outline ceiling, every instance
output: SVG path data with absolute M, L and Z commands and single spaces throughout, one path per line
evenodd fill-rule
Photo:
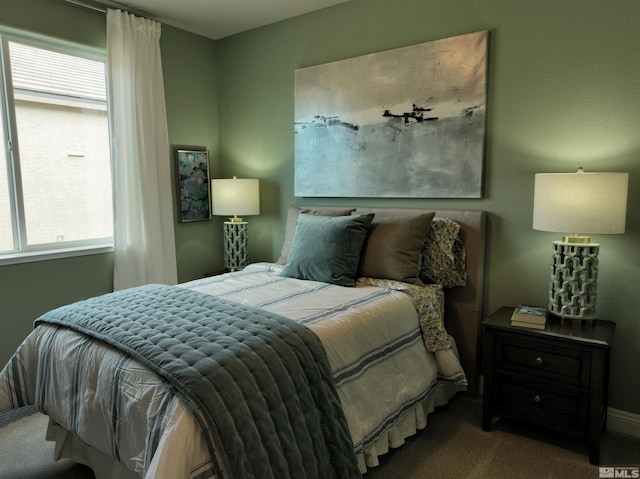
M 349 0 L 124 0 L 120 2 L 109 0 L 95 0 L 95 2 L 114 8 L 119 8 L 143 15 L 169 25 L 213 39 L 218 39 L 244 31 L 283 20 L 348 1 Z

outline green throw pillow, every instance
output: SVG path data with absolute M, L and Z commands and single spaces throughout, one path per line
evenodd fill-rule
M 362 248 L 374 215 L 373 213 L 368 214 L 336 217 L 322 216 L 301 213 L 299 216 L 288 260 L 282 272 L 283 276 L 329 283 L 345 286 L 354 286 Z
M 288 256 L 291 248 L 299 214 L 301 213 L 305 213 L 323 216 L 349 216 L 356 208 L 351 208 L 333 209 L 329 207 L 323 207 L 320 209 L 303 207 L 299 207 L 291 205 L 288 210 L 284 241 L 279 259 L 277 260 L 277 264 L 284 265 L 288 262 Z

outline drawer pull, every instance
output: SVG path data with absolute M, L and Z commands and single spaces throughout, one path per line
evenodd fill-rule
M 542 402 L 540 395 L 535 395 L 533 398 L 534 403 L 539 404 Z
M 537 358 L 536 356 L 535 363 L 539 366 L 541 366 L 543 364 L 543 360 L 539 355 Z

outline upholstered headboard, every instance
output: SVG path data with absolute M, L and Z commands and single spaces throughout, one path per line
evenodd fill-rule
M 356 212 L 361 213 L 374 212 L 378 215 L 408 216 L 435 211 L 437 217 L 446 217 L 460 224 L 460 236 L 465 245 L 466 253 L 466 260 L 467 282 L 466 286 L 445 289 L 446 309 L 445 313 L 447 330 L 455 339 L 460 355 L 462 365 L 467 375 L 469 383 L 468 393 L 474 396 L 478 394 L 479 384 L 480 358 L 480 326 L 482 315 L 484 272 L 485 244 L 486 212 L 478 210 L 466 210 L 415 208 L 377 208 L 357 207 Z M 305 208 L 322 209 L 329 207 L 304 205 Z M 348 208 L 348 206 L 339 206 L 339 208 Z

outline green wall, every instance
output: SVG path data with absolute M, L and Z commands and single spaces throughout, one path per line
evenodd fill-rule
M 640 284 L 640 240 L 638 210 L 640 169 L 640 91 L 639 87 L 640 3 L 634 0 L 402 0 L 352 0 L 342 5 L 219 40 L 219 71 L 220 155 L 223 176 L 259 176 L 263 190 L 261 216 L 250 219 L 250 248 L 255 259 L 277 258 L 283 235 L 281 220 L 289 203 L 363 204 L 483 209 L 489 212 L 485 307 L 486 314 L 501 306 L 524 302 L 546 304 L 551 243 L 560 236 L 531 230 L 534 173 L 539 172 L 574 172 L 580 165 L 591 171 L 626 171 L 630 173 L 629 204 L 626 235 L 593 237 L 601 244 L 597 315 L 618 322 L 612 352 L 610 405 L 640 415 L 640 377 L 633 369 L 640 361 L 640 298 L 634 286 Z M 480 30 L 490 30 L 488 116 L 484 198 L 475 200 L 393 199 L 323 200 L 293 197 L 294 152 L 294 69 Z
M 4 266 L 0 266 L 0 365 L 4 365 L 31 329 L 34 319 L 47 310 L 71 302 L 111 291 L 113 280 L 113 254 L 103 254 Z M 172 145 L 206 146 L 210 151 L 212 176 L 219 175 L 219 153 L 215 41 L 163 25 L 161 43 L 168 120 L 169 140 Z M 104 50 L 106 42 L 105 15 L 65 4 L 58 0 L 0 0 L 0 26 L 23 30 Z M 175 224 L 176 245 L 179 281 L 186 281 L 223 268 L 222 256 L 221 219 L 217 218 L 211 221 L 192 223 Z M 173 158 L 168 158 L 174 179 L 175 171 Z M 175 183 L 167 193 L 175 197 Z M 174 214 L 177 219 L 177 205 L 174 201 Z
M 484 209 L 489 213 L 484 312 L 519 302 L 546 303 L 551 243 L 558 235 L 531 230 L 533 176 L 536 172 L 573 171 L 580 165 L 591 171 L 626 171 L 630 173 L 629 204 L 626 235 L 593 237 L 601 243 L 598 303 L 598 315 L 618 323 L 612 351 L 610 406 L 640 415 L 640 377 L 633 369 L 640 361 L 640 323 L 634 314 L 640 310 L 640 297 L 633 286 L 640 283 L 638 199 L 640 171 L 640 136 L 636 133 L 640 119 L 640 56 L 636 53 L 640 40 L 640 3 L 635 0 L 402 0 L 352 0 L 347 3 L 214 42 L 165 25 L 161 42 L 171 144 L 206 146 L 211 152 L 212 176 L 261 178 L 261 216 L 249 217 L 250 245 L 252 260 L 277 259 L 283 237 L 283 219 L 289 203 L 318 203 L 322 200 L 293 198 L 293 126 L 294 114 L 293 71 L 298 68 L 480 30 L 490 30 L 488 113 L 484 198 L 472 200 L 394 199 L 323 200 L 325 204 L 339 203 Z M 112 273 L 111 254 L 0 267 L 0 363 L 4 363 L 31 327 L 35 315 L 56 305 L 110 290 Z M 104 18 L 53 0 L 0 0 L 0 23 L 104 48 Z M 221 218 L 208 222 L 175 225 L 180 282 L 222 268 Z
M 204 146 L 210 151 L 210 173 L 212 178 L 220 176 L 218 108 L 218 89 L 216 77 L 216 63 L 215 42 L 211 40 L 163 25 L 161 43 L 169 137 L 170 143 L 174 146 Z M 201 277 L 207 272 L 223 270 L 222 218 L 214 216 L 211 221 L 184 223 L 176 223 L 175 229 L 177 256 L 178 280 L 182 282 Z M 176 178 L 175 163 L 171 158 L 172 178 Z M 172 184 L 172 196 L 176 200 L 176 184 Z M 174 201 L 174 214 L 177 219 L 177 202 Z

